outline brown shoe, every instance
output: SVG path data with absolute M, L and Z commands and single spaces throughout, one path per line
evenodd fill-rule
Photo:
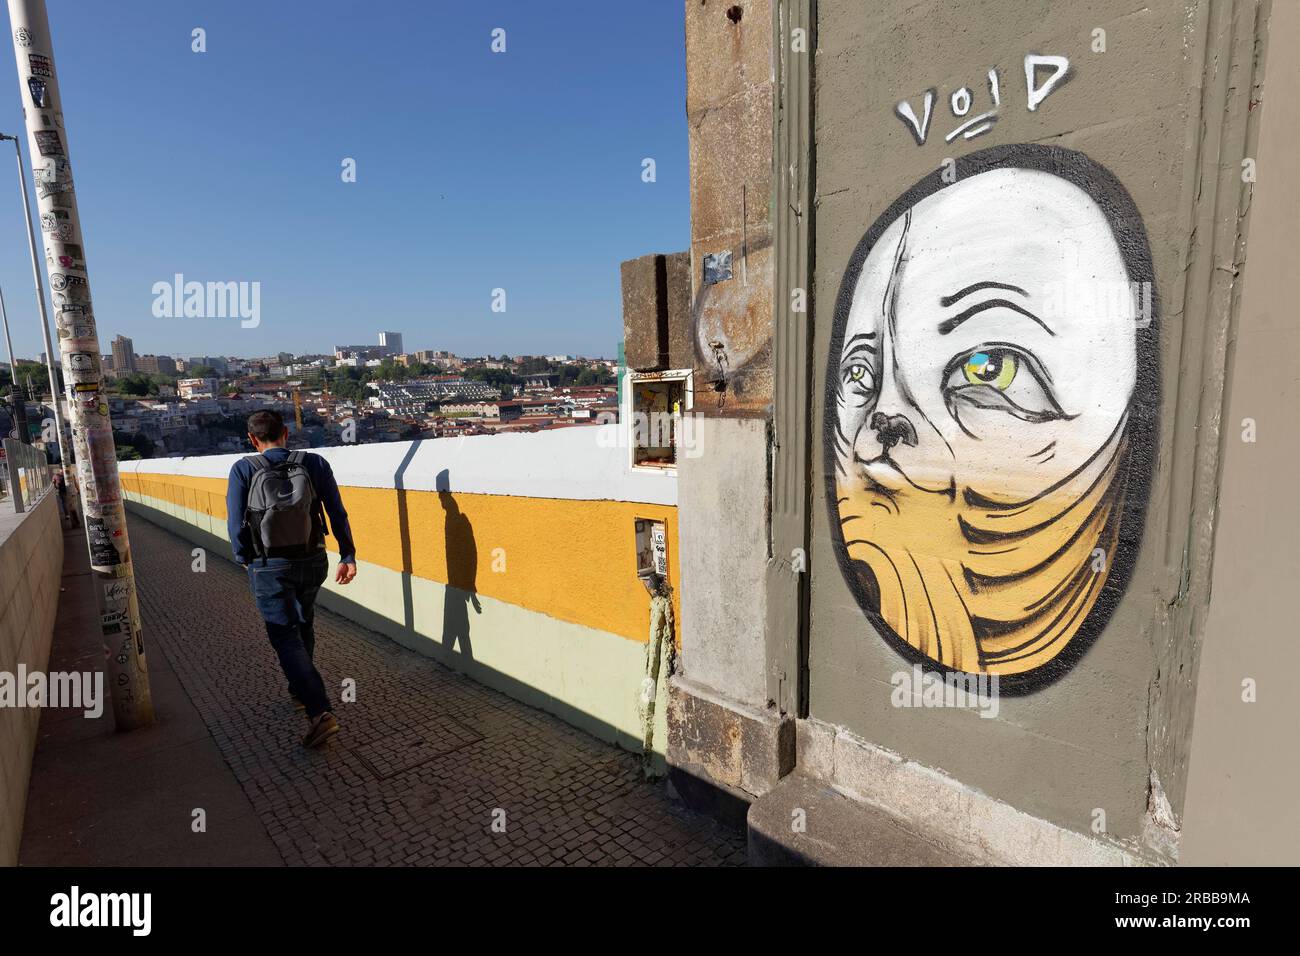
M 340 727 L 339 723 L 332 713 L 326 711 L 312 721 L 309 731 L 302 740 L 302 745 L 306 748 L 314 748 L 322 744 L 331 736 L 339 731 Z

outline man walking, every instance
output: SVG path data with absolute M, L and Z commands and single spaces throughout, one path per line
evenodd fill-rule
M 356 575 L 355 552 L 346 512 L 330 466 L 324 458 L 308 452 L 287 450 L 288 432 L 280 413 L 260 410 L 247 419 L 248 437 L 258 454 L 238 460 L 230 470 L 227 498 L 228 532 L 236 560 L 246 568 L 253 597 L 289 685 L 289 692 L 296 706 L 306 711 L 310 726 L 302 742 L 305 747 L 316 747 L 339 730 L 323 681 L 314 664 L 314 605 L 320 588 L 329 574 L 324 537 L 331 532 L 338 543 L 340 558 L 335 581 L 342 586 L 351 582 Z

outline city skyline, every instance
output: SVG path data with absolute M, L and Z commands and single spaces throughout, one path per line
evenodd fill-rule
M 340 14 L 302 23 L 292 12 L 245 3 L 197 12 L 151 0 L 119 10 L 72 2 L 54 25 L 76 165 L 89 274 L 94 290 L 101 350 L 121 333 L 155 354 L 328 354 L 334 342 L 357 339 L 356 329 L 402 328 L 409 343 L 466 354 L 614 352 L 622 333 L 618 262 L 648 252 L 685 248 L 688 242 L 688 195 L 681 14 L 620 30 L 634 13 L 588 5 L 600 14 L 556 20 L 523 6 L 503 13 L 449 9 L 439 15 L 440 40 L 402 28 L 417 17 L 419 4 L 397 3 L 369 14 L 369 34 L 386 37 L 384 82 Z M 17 356 L 43 351 L 16 183 L 0 201 L 0 272 Z M 156 286 L 178 275 L 196 282 L 257 284 L 261 319 L 254 328 L 233 319 L 155 315 Z M 149 89 L 113 66 L 123 58 L 151 65 Z M 16 96 L 0 116 L 3 132 L 22 128 Z M 506 29 L 506 52 L 491 52 L 491 31 Z M 191 30 L 206 30 L 206 52 L 191 51 Z M 263 63 L 277 63 L 277 92 L 270 94 Z M 275 38 L 291 33 L 306 41 L 287 50 Z M 504 289 L 505 312 L 493 312 L 496 289 Z M 654 159 L 654 181 L 642 181 L 646 158 Z M 96 40 L 110 32 L 122 39 L 111 46 Z M 354 161 L 355 182 L 346 181 L 348 159 Z M 390 145 L 399 126 L 403 149 Z
M 120 334 L 115 334 L 102 351 L 106 365 L 116 366 L 115 355 L 119 353 L 135 359 L 148 358 L 165 358 L 180 362 L 192 363 L 215 358 L 254 361 L 269 358 L 340 358 L 339 352 L 356 350 L 383 353 L 390 357 L 432 355 L 464 360 L 491 359 L 506 356 L 512 359 L 523 358 L 544 358 L 555 362 L 576 360 L 617 361 L 617 354 L 609 354 L 585 352 L 563 353 L 552 352 L 532 353 L 507 350 L 474 354 L 461 354 L 447 349 L 420 348 L 404 349 L 402 332 L 379 332 L 380 341 L 370 344 L 334 345 L 323 351 L 306 351 L 282 350 L 267 353 L 247 354 L 220 351 L 210 354 L 203 352 L 157 352 L 136 350 L 134 338 Z M 40 351 L 34 359 L 21 354 L 16 355 L 16 361 L 44 364 L 46 352 Z M 386 335 L 392 338 L 396 345 L 387 345 L 381 338 Z M 0 368 L 9 368 L 8 361 L 0 358 Z M 62 364 L 59 357 L 55 356 L 55 366 Z
M 119 334 L 106 341 L 102 354 L 106 370 L 117 372 L 114 348 L 124 341 L 137 365 L 142 359 L 169 360 L 175 363 L 195 364 L 199 359 L 231 359 L 254 362 L 274 358 L 308 359 L 337 358 L 336 348 L 321 351 L 301 352 L 286 349 L 271 353 L 245 354 L 219 352 L 213 355 L 181 352 L 170 353 L 164 352 L 140 351 L 134 347 L 134 339 Z M 534 353 L 507 350 L 474 354 L 461 354 L 441 349 L 413 349 L 408 351 L 390 353 L 394 358 L 400 355 L 417 358 L 422 355 L 439 354 L 459 360 L 494 360 L 502 356 L 512 359 L 544 359 L 558 363 L 572 361 L 612 362 L 618 360 L 618 355 L 592 352 L 557 353 L 552 352 Z M 33 357 L 21 354 L 14 355 L 16 362 L 45 366 L 46 353 L 42 350 Z M 9 370 L 10 365 L 7 355 L 0 359 L 0 370 Z M 128 371 L 154 372 L 152 368 L 135 368 Z M 54 360 L 55 367 L 61 367 L 61 360 L 57 355 Z M 161 374 L 175 374 L 164 370 Z

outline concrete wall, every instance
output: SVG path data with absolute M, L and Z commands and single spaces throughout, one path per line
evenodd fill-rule
M 1223 477 L 1219 496 L 1213 584 L 1198 682 L 1181 861 L 1193 865 L 1295 865 L 1300 859 L 1300 761 L 1296 761 L 1295 731 L 1300 725 L 1300 700 L 1288 678 L 1300 671 L 1300 643 L 1296 639 L 1295 583 L 1300 580 L 1300 552 L 1295 544 L 1300 515 L 1294 477 L 1300 464 L 1292 411 L 1300 406 L 1300 383 L 1293 360 L 1300 346 L 1291 279 L 1300 238 L 1300 185 L 1293 173 L 1300 142 L 1300 109 L 1292 92 L 1300 82 L 1300 4 L 1275 2 L 1269 26 L 1269 51 L 1262 97 L 1264 105 L 1257 160 L 1260 177 L 1255 188 L 1239 321 L 1235 330 L 1230 391 L 1225 418 Z
M 552 712 L 604 738 L 640 750 L 642 733 L 637 706 L 649 628 L 649 596 L 636 577 L 634 521 L 638 516 L 666 522 L 671 585 L 679 589 L 675 478 L 665 475 L 630 471 L 619 425 L 607 425 L 530 434 L 485 436 L 321 449 L 341 487 L 357 549 L 358 576 L 346 589 L 328 581 L 321 604 L 529 703 Z M 122 463 L 122 483 L 132 511 L 159 522 L 224 557 L 230 554 L 226 531 L 225 479 L 237 455 Z M 663 750 L 662 711 L 654 747 Z
M 1266 38 L 1267 4 L 1161 0 L 1140 7 L 1117 0 L 1072 4 L 1017 0 L 894 0 L 866 6 L 853 0 L 820 0 L 815 67 L 816 239 L 809 711 L 842 750 L 851 743 L 947 781 L 952 801 L 932 801 L 918 822 L 956 833 L 972 800 L 988 800 L 1149 860 L 1174 860 L 1185 794 L 1201 622 L 1207 605 L 1223 379 L 1251 192 L 1239 175 L 1256 131 L 1259 57 Z M 899 676 L 909 679 L 914 663 L 939 676 L 960 672 L 1000 677 L 1000 709 L 992 719 L 969 707 L 899 707 Z M 879 760 L 847 757 L 820 770 L 885 806 L 908 807 L 917 774 L 878 774 Z M 1003 282 L 1003 305 L 945 329 L 949 294 L 983 280 Z M 1155 299 L 1087 305 L 1077 284 L 1105 284 L 1153 281 Z M 873 358 L 850 362 L 851 332 L 876 332 Z M 992 845 L 1015 836 L 991 826 L 966 836 Z M 884 436 L 871 412 L 914 423 Z M 1050 332 L 1024 318 L 1033 309 L 1052 311 Z M 1060 859 L 1096 859 L 1065 840 Z
M 682 672 L 686 678 L 753 706 L 761 706 L 767 690 L 763 662 L 763 637 L 766 612 L 765 595 L 767 479 L 766 430 L 762 421 L 710 418 L 700 423 L 700 457 L 685 457 L 679 466 L 679 508 L 688 518 L 681 523 L 684 626 L 682 632 Z
M 678 463 L 683 514 L 683 600 L 686 616 L 681 667 L 687 680 L 744 707 L 762 708 L 766 697 L 763 648 L 770 464 L 772 273 L 770 214 L 772 138 L 772 8 L 768 0 L 733 3 L 688 0 L 685 6 L 687 86 L 686 116 L 691 137 L 691 281 L 693 289 L 694 412 L 701 417 L 697 452 Z M 730 277 L 705 282 L 705 257 L 730 251 Z
M 22 516 L 0 518 L 0 671 L 14 676 L 21 664 L 30 672 L 47 669 L 59 596 L 63 562 L 63 537 L 56 495 L 48 493 Z M 32 760 L 41 709 L 4 707 L 0 709 L 0 866 L 16 866 Z
M 773 257 L 771 225 L 772 139 L 772 12 L 770 0 L 688 0 L 685 4 L 687 95 L 691 180 L 691 255 L 697 412 L 733 417 L 739 415 L 767 416 L 772 402 L 772 291 Z M 706 283 L 705 257 L 730 254 L 730 276 Z
M 678 790 L 696 806 L 741 820 L 744 801 L 769 789 L 793 758 L 793 734 L 782 735 L 766 650 L 770 611 L 767 580 L 773 566 L 769 514 L 772 498 L 774 376 L 773 355 L 774 248 L 772 226 L 773 148 L 773 4 L 768 0 L 687 0 L 684 8 L 691 174 L 691 224 L 692 340 L 694 352 L 694 411 L 699 417 L 697 450 L 679 463 L 683 586 L 682 655 L 671 698 L 668 758 Z M 730 255 L 710 269 L 707 258 Z

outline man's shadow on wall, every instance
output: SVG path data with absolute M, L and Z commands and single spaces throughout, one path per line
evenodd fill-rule
M 445 469 L 437 473 L 435 485 L 444 514 L 444 538 L 448 577 L 444 600 L 442 642 L 448 651 L 458 650 L 465 659 L 473 659 L 470 632 L 469 606 L 473 606 L 475 613 L 482 614 L 482 608 L 476 593 L 476 582 L 478 555 L 473 529 L 469 519 L 463 514 L 450 490 L 449 472 Z

